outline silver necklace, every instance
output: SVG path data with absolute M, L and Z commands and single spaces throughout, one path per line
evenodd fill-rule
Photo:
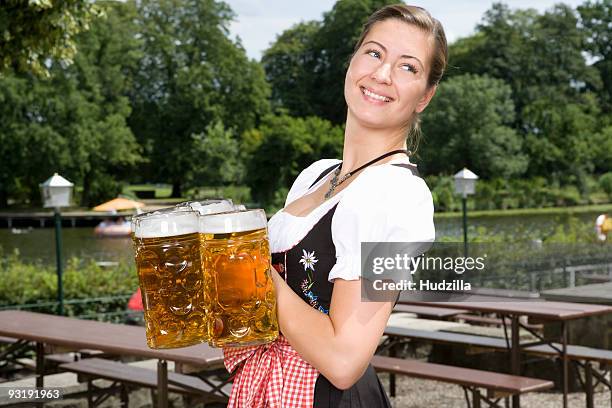
M 339 180 L 339 176 L 341 171 L 342 164 L 341 162 L 334 171 L 333 176 L 330 182 L 330 186 L 324 197 L 326 200 L 330 198 L 337 187 L 343 183 L 349 178 L 356 173 L 369 166 L 385 158 L 394 154 L 403 153 L 409 156 L 411 151 L 401 149 L 391 151 L 379 156 L 354 170 L 347 173 L 341 178 Z

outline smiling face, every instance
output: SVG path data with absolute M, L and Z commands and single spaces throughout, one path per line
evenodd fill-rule
M 415 112 L 419 113 L 426 107 L 435 91 L 435 87 L 428 87 L 427 83 L 433 46 L 433 38 L 421 29 L 396 19 L 389 19 L 377 23 L 373 26 L 352 58 L 346 75 L 344 92 L 350 115 L 367 127 L 376 128 L 393 128 L 404 129 Z

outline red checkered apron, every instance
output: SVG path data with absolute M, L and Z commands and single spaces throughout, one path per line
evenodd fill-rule
M 264 345 L 238 348 L 223 348 L 225 369 L 234 374 L 232 390 L 227 408 L 301 408 L 313 406 L 315 385 L 319 372 L 300 357 L 283 336 L 279 335 L 276 341 Z

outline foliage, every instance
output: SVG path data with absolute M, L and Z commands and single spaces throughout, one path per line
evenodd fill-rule
M 544 177 L 536 177 L 528 179 L 509 179 L 496 177 L 491 179 L 478 181 L 475 194 L 468 199 L 468 210 L 492 210 L 496 209 L 505 210 L 521 208 L 533 208 L 566 207 L 593 203 L 592 195 L 606 191 L 600 177 L 598 186 L 593 178 L 588 178 L 589 184 L 593 184 L 597 188 L 587 197 L 582 196 L 575 185 L 563 185 L 548 182 Z M 454 182 L 452 176 L 444 176 L 427 176 L 426 180 L 431 190 L 436 212 L 455 211 L 461 211 L 461 202 L 454 189 Z
M 498 79 L 509 85 L 516 112 L 513 122 L 508 124 L 522 141 L 521 154 L 529 161 L 524 176 L 531 178 L 543 177 L 550 183 L 572 184 L 578 189 L 580 198 L 573 197 L 573 193 L 566 197 L 570 201 L 585 201 L 588 194 L 587 175 L 609 171 L 612 134 L 606 129 L 610 125 L 609 108 L 605 104 L 609 99 L 606 87 L 609 82 L 609 44 L 610 8 L 607 2 L 587 2 L 576 11 L 566 5 L 558 4 L 540 15 L 535 9 L 512 10 L 506 5 L 497 2 L 486 12 L 474 35 L 460 40 L 451 45 L 450 50 L 452 68 L 448 70 L 452 80 L 466 73 L 485 75 Z M 484 177 L 500 177 L 502 173 L 497 169 Z M 595 58 L 595 64 L 588 64 L 586 57 L 588 53 Z M 458 169 L 461 163 L 456 160 L 448 165 Z M 510 164 L 517 156 L 500 159 Z M 436 135 L 427 135 L 438 141 Z
M 248 59 L 242 46 L 228 38 L 228 26 L 235 15 L 225 3 L 213 0 L 202 1 L 198 0 L 142 0 L 137 2 L 138 10 L 137 22 L 139 36 L 143 38 L 143 52 L 131 97 L 131 102 L 134 110 L 129 122 L 152 165 L 144 175 L 150 179 L 164 180 L 173 184 L 173 197 L 181 197 L 183 184 L 188 183 L 193 162 L 191 153 L 197 148 L 201 138 L 192 136 L 204 133 L 207 126 L 218 122 L 237 135 L 258 125 L 260 117 L 269 111 L 269 89 L 260 65 Z
M 270 115 L 264 118 L 262 125 L 256 131 L 245 134 L 243 142 L 243 150 L 249 155 L 246 182 L 251 190 L 252 198 L 264 205 L 273 204 L 279 206 L 279 197 L 283 195 L 278 193 L 283 188 L 288 189 L 300 171 L 321 158 L 337 158 L 341 156 L 343 133 L 342 129 L 318 117 L 296 118 L 284 114 L 280 115 Z
M 310 103 L 312 91 L 311 87 L 316 85 L 310 68 L 315 64 L 314 41 L 315 34 L 320 28 L 320 22 L 311 21 L 309 22 L 301 22 L 280 34 L 272 46 L 264 52 L 261 63 L 266 73 L 266 77 L 271 86 L 271 101 L 274 108 L 283 107 L 293 116 L 305 117 L 316 114 L 314 110 L 315 106 Z
M 37 202 L 40 198 L 38 184 L 57 171 L 72 181 L 83 185 L 82 205 L 91 205 L 115 195 L 122 188 L 116 180 L 125 177 L 128 170 L 140 160 L 139 147 L 125 121 L 130 112 L 129 100 L 123 95 L 130 81 L 127 71 L 135 65 L 137 55 L 135 39 L 130 40 L 130 9 L 120 3 L 110 3 L 106 9 L 108 18 L 96 20 L 89 31 L 78 38 L 80 52 L 71 66 L 65 67 L 61 64 L 54 64 L 49 68 L 53 75 L 50 80 L 43 80 L 30 76 L 8 75 L 0 79 L 0 158 L 0 207 L 6 206 L 9 195 L 24 201 Z
M 0 9 L 0 208 L 12 202 L 35 205 L 39 199 L 38 184 L 57 171 L 78 185 L 82 205 L 91 205 L 117 194 L 125 182 L 172 184 L 172 196 L 201 198 L 224 194 L 272 208 L 282 206 L 286 193 L 297 174 L 316 159 L 340 156 L 346 108 L 343 93 L 345 71 L 363 22 L 373 11 L 395 0 L 338 0 L 321 20 L 302 22 L 281 33 L 259 62 L 249 60 L 239 39 L 230 39 L 229 26 L 236 14 L 221 0 L 129 0 L 125 2 L 66 0 L 6 1 Z M 533 9 L 516 10 L 497 2 L 485 13 L 474 34 L 450 44 L 450 67 L 423 119 L 424 140 L 417 164 L 428 177 L 437 209 L 458 210 L 461 204 L 454 194 L 450 175 L 466 165 L 481 177 L 477 195 L 468 204 L 480 210 L 595 203 L 605 200 L 607 184 L 597 179 L 612 170 L 612 62 L 610 40 L 611 6 L 608 0 L 587 0 L 575 9 L 561 3 L 541 13 Z M 48 71 L 49 80 L 39 78 Z
M 76 54 L 76 37 L 80 32 L 87 31 L 95 18 L 103 14 L 101 9 L 96 3 L 86 0 L 38 0 L 34 1 L 16 0 L 4 0 L 0 8 L 0 49 L 2 53 L 0 57 L 0 74 L 4 71 L 28 72 L 41 76 L 49 76 L 47 58 L 57 59 L 65 63 L 71 63 Z
M 454 44 L 450 50 L 452 64 L 459 69 L 450 72 L 456 74 L 467 73 L 484 74 L 503 80 L 511 86 L 517 111 L 516 123 L 521 124 L 521 114 L 524 107 L 543 94 L 554 95 L 558 99 L 571 98 L 584 90 L 587 84 L 598 90 L 601 83 L 595 69 L 587 65 L 585 58 L 581 53 L 586 34 L 578 26 L 578 15 L 567 5 L 559 4 L 543 14 L 538 14 L 536 10 L 511 10 L 508 6 L 501 3 L 495 3 L 485 14 L 482 21 L 477 27 L 475 38 L 458 42 L 459 52 L 455 55 Z
M 225 130 L 221 122 L 217 122 L 206 127 L 206 132 L 192 135 L 194 148 L 192 154 L 193 172 L 185 183 L 187 185 L 199 186 L 203 185 L 210 186 L 221 186 L 231 184 L 236 185 L 240 185 L 243 177 L 244 169 L 243 163 L 239 159 L 239 143 L 233 135 L 231 131 Z
M 586 34 L 586 49 L 592 57 L 598 61 L 592 65 L 598 71 L 603 84 L 602 92 L 599 95 L 603 110 L 608 113 L 612 112 L 612 37 L 610 27 L 612 19 L 612 3 L 607 0 L 601 0 L 597 1 L 587 1 L 576 9 L 579 13 L 582 27 Z
M 23 262 L 20 258 L 18 252 L 2 256 L 0 264 L 0 306 L 32 304 L 43 304 L 57 300 L 57 275 L 54 267 L 38 263 Z M 120 295 L 130 295 L 138 288 L 138 277 L 133 264 L 121 263 L 111 268 L 101 268 L 93 261 L 84 261 L 77 258 L 67 260 L 63 276 L 64 298 L 68 300 L 99 298 Z M 84 314 L 90 308 L 85 304 L 76 304 L 66 308 L 72 315 Z M 120 310 L 126 308 L 126 300 L 122 299 L 112 307 Z M 54 311 L 53 306 L 43 306 L 39 310 Z
M 424 158 L 435 157 L 435 161 L 429 160 L 424 165 L 428 173 L 452 172 L 463 167 L 468 167 L 481 177 L 488 178 L 494 176 L 508 177 L 519 176 L 524 173 L 527 165 L 527 158 L 522 151 L 522 142 L 516 131 L 510 127 L 514 119 L 514 106 L 511 99 L 511 89 L 503 81 L 487 77 L 468 74 L 454 77 L 441 84 L 423 119 L 423 133 L 425 138 L 422 155 Z
M 612 172 L 609 172 L 603 175 L 602 175 L 600 179 L 599 178 L 599 183 L 603 191 L 607 194 L 608 198 L 612 201 Z

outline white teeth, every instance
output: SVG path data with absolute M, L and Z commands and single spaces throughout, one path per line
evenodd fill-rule
M 386 102 L 390 102 L 390 99 L 388 98 L 374 93 L 365 88 L 362 88 L 363 93 L 369 97 L 382 101 Z

